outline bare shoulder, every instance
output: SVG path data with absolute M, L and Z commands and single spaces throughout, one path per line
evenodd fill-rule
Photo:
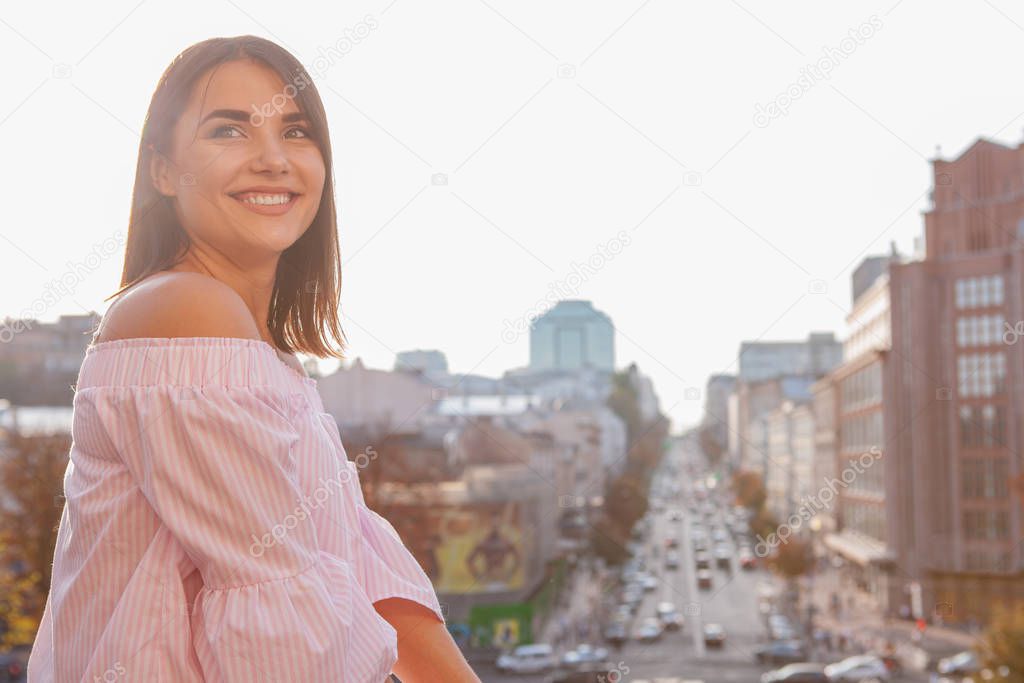
M 110 307 L 103 317 L 95 343 L 128 338 L 153 337 L 234 337 L 261 339 L 252 316 L 241 297 L 229 286 L 207 275 L 188 272 L 167 272 L 153 275 L 120 296 Z

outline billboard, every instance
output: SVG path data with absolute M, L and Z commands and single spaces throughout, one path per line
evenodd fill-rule
M 404 505 L 388 506 L 386 516 L 433 583 L 437 593 L 491 593 L 518 590 L 524 586 L 527 561 L 533 549 L 529 534 L 524 534 L 519 502 L 507 501 L 496 503 L 478 503 L 456 506 L 416 506 Z

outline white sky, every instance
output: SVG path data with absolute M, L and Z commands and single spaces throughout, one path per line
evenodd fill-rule
M 452 371 L 495 375 L 528 361 L 528 339 L 502 340 L 503 324 L 535 309 L 549 290 L 623 230 L 630 243 L 577 290 L 615 322 L 618 366 L 634 361 L 651 377 L 675 428 L 698 420 L 702 402 L 683 398 L 686 387 L 703 386 L 710 372 L 733 371 L 741 339 L 801 339 L 812 329 L 842 332 L 849 299 L 849 271 L 865 253 L 886 252 L 891 239 L 906 253 L 921 230 L 936 145 L 951 159 L 982 135 L 1015 146 L 1024 127 L 1024 91 L 1007 80 L 1024 58 L 1024 8 L 1007 0 L 847 2 L 512 2 L 500 0 L 424 3 L 407 0 L 346 3 L 130 2 L 6 5 L 0 12 L 0 50 L 6 82 L 0 94 L 0 143 L 7 218 L 1 222 L 0 316 L 19 316 L 106 239 L 125 233 L 140 130 L 155 83 L 175 54 L 208 37 L 251 33 L 277 40 L 314 72 L 330 121 L 335 157 L 344 286 L 341 305 L 352 354 L 373 367 L 391 367 L 396 350 L 437 348 L 446 352 Z M 72 284 L 67 295 L 33 312 L 47 322 L 64 313 L 103 312 L 120 276 L 124 252 L 119 248 Z M 755 107 L 774 101 L 825 55 L 833 48 L 831 77 L 810 76 L 786 114 L 755 125 Z M 324 68 L 313 67 L 316 56 L 356 30 L 366 35 Z M 435 173 L 448 174 L 447 186 L 430 183 Z M 573 77 L 559 77 L 559 65 L 573 65 Z M 825 281 L 825 294 L 812 292 L 815 279 Z M 844 42 L 860 26 L 868 37 Z

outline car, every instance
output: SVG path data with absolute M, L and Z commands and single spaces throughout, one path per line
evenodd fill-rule
M 799 634 L 799 629 L 786 617 L 780 614 L 770 614 L 768 630 L 769 634 L 773 641 L 788 641 L 796 639 Z
M 744 546 L 738 550 L 738 557 L 741 569 L 748 570 L 756 568 L 756 558 L 753 553 L 748 547 Z
M 732 555 L 731 551 L 727 546 L 719 545 L 714 549 L 713 554 L 715 558 L 717 567 L 729 569 Z
M 806 663 L 791 664 L 763 674 L 760 679 L 761 683 L 830 683 L 824 672 L 824 666 L 819 664 Z
M 713 583 L 711 571 L 708 569 L 702 569 L 697 572 L 697 584 L 699 589 L 705 590 L 709 590 L 713 587 Z
M 599 663 L 606 662 L 609 654 L 607 648 L 603 647 L 596 647 L 590 644 L 582 643 L 574 649 L 567 652 L 562 656 L 561 665 L 565 668 L 579 669 L 586 664 Z
M 643 590 L 647 592 L 656 590 L 660 584 L 659 580 L 654 576 L 646 573 L 640 582 Z
M 948 675 L 964 676 L 974 674 L 979 672 L 981 667 L 976 654 L 972 651 L 966 650 L 950 657 L 940 659 L 936 669 L 939 674 Z
M 683 521 L 684 517 L 682 511 L 677 509 L 673 509 L 669 515 L 670 521 Z
M 666 552 L 665 559 L 665 567 L 668 569 L 675 569 L 679 567 L 679 554 L 674 551 Z
M 679 544 L 678 537 L 672 536 L 666 539 L 665 544 L 666 548 L 677 548 Z
M 889 670 L 881 658 L 873 655 L 857 655 L 825 667 L 824 672 L 830 683 L 858 683 L 864 679 L 872 679 L 880 681 L 890 681 L 890 675 Z
M 685 618 L 677 611 L 664 614 L 658 617 L 664 630 L 669 631 L 669 630 L 673 631 L 682 629 L 685 623 Z
M 723 529 L 719 528 L 715 528 L 712 532 L 711 537 L 714 542 L 719 543 L 723 543 L 727 541 L 729 537 L 727 533 Z
M 500 671 L 508 673 L 545 673 L 554 669 L 557 665 L 557 660 L 551 645 L 544 643 L 537 643 L 517 646 L 511 652 L 501 655 L 496 662 L 496 666 Z
M 754 650 L 756 661 L 761 664 L 779 665 L 803 662 L 807 660 L 807 652 L 800 641 L 792 640 L 777 640 L 759 647 Z
M 632 619 L 634 612 L 634 605 L 626 604 L 623 603 L 616 606 L 615 612 L 613 614 L 613 619 L 624 621 Z
M 631 592 L 629 593 L 624 593 L 621 598 L 618 609 L 621 610 L 622 607 L 626 607 L 631 615 L 635 614 L 638 610 L 643 598 L 643 592 Z
M 704 551 L 695 553 L 695 564 L 697 569 L 710 569 L 710 557 L 708 553 Z
M 670 602 L 665 601 L 658 604 L 656 608 L 656 614 L 662 625 L 665 630 L 678 630 L 684 627 L 685 620 L 674 604 Z
M 712 622 L 704 625 L 703 630 L 703 634 L 704 642 L 706 647 L 723 648 L 726 636 L 725 631 L 721 624 Z
M 662 636 L 663 628 L 660 620 L 654 617 L 650 617 L 643 620 L 636 632 L 637 639 L 644 642 L 653 642 L 657 640 Z
M 605 641 L 617 646 L 620 646 L 628 640 L 628 632 L 626 624 L 623 620 L 614 620 L 605 629 L 603 634 Z

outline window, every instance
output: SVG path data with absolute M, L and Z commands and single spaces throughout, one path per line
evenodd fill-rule
M 991 404 L 979 405 L 968 405 L 960 405 L 959 413 L 960 433 L 960 443 L 963 448 L 996 448 L 1005 447 L 1006 411 L 1004 406 Z
M 1004 499 L 1008 496 L 1007 473 L 1007 465 L 1006 458 L 1000 457 L 993 458 L 975 458 L 965 459 L 961 464 L 961 494 L 966 499 Z
M 963 513 L 963 531 L 964 537 L 970 540 L 1005 540 L 1008 536 L 1008 518 L 1006 510 L 968 510 Z
M 960 397 L 985 396 L 992 396 L 1004 393 L 1006 372 L 1005 353 L 997 352 L 962 354 L 957 356 L 958 372 L 958 389 Z
M 975 346 L 995 345 L 1001 343 L 1004 329 L 1003 316 L 997 314 L 981 316 L 963 316 L 958 318 L 956 324 L 956 331 L 957 345 L 962 347 Z
M 1004 300 L 1003 283 L 1002 275 L 984 276 L 961 278 L 955 282 L 955 299 L 957 308 L 973 308 L 993 306 L 1001 306 Z

